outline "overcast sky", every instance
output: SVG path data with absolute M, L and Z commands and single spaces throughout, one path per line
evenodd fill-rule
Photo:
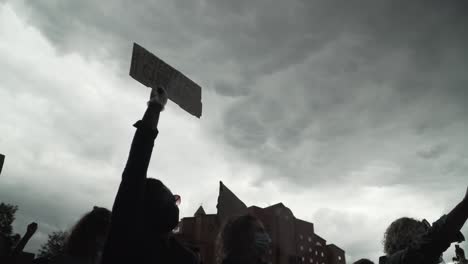
M 382 252 L 383 231 L 395 219 L 404 215 L 434 221 L 462 199 L 468 183 L 468 141 L 466 135 L 468 127 L 468 5 L 466 1 L 398 0 L 367 0 L 357 1 L 311 0 L 268 1 L 262 0 L 154 0 L 128 1 L 58 0 L 0 1 L 0 152 L 6 155 L 4 168 L 0 177 L 0 201 L 20 205 L 14 230 L 23 234 L 30 221 L 39 222 L 39 231 L 27 247 L 34 252 L 51 231 L 70 228 L 79 217 L 95 205 L 111 208 L 134 131 L 132 124 L 142 117 L 150 91 L 128 76 L 133 41 L 138 43 L 178 69 L 202 86 L 203 116 L 197 119 L 170 102 L 162 115 L 149 175 L 161 179 L 176 193 L 182 195 L 181 216 L 191 216 L 201 203 L 208 213 L 214 213 L 220 179 L 248 205 L 267 206 L 281 201 L 291 209 L 296 217 L 313 222 L 319 235 L 346 250 L 348 262 L 364 257 L 377 261 Z M 451 248 L 444 260 L 450 261 L 454 253 Z

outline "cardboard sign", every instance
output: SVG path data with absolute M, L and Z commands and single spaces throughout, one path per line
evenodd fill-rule
M 0 154 L 0 173 L 1 175 L 2 168 L 4 163 L 5 157 L 4 155 Z
M 201 92 L 201 87 L 181 73 L 142 47 L 135 43 L 134 42 L 130 71 L 130 76 L 144 85 L 153 88 L 162 87 L 167 91 L 169 99 L 191 114 L 200 118 L 202 113 Z

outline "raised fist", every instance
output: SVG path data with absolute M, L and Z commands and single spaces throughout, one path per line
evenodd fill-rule
M 38 227 L 38 224 L 34 222 L 33 222 L 29 224 L 27 228 L 27 233 L 32 234 L 33 234 L 37 231 Z

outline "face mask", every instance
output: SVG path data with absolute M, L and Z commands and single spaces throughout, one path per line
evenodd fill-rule
M 178 225 L 179 221 L 179 209 L 176 207 L 178 206 L 172 205 L 169 210 L 166 211 L 165 222 L 166 226 L 166 231 L 171 231 Z
M 152 216 L 146 220 L 151 220 L 151 224 L 150 222 L 149 224 L 155 227 L 158 232 L 167 233 L 165 232 L 170 232 L 178 225 L 179 221 L 179 210 L 177 206 L 176 205 L 172 205 L 165 208 L 159 209 L 152 212 Z
M 258 232 L 254 234 L 255 246 L 256 248 L 260 254 L 264 254 L 268 249 L 271 243 L 271 240 L 269 236 L 266 232 Z

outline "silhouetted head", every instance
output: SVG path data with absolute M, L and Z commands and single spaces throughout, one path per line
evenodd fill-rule
M 232 262 L 236 263 L 255 264 L 264 261 L 271 242 L 270 238 L 266 232 L 263 225 L 256 217 L 249 215 L 243 215 L 229 220 L 221 231 L 218 238 L 217 245 L 217 257 L 218 263 L 222 263 L 226 259 L 228 259 Z
M 75 225 L 68 236 L 65 246 L 65 253 L 70 256 L 81 258 L 93 258 L 100 254 L 105 244 L 110 224 L 111 212 L 105 208 L 94 206 L 93 210 L 84 215 Z
M 352 264 L 374 264 L 371 260 L 367 259 L 361 259 L 357 261 Z
M 146 181 L 146 187 L 144 197 L 145 204 L 144 205 L 144 211 L 145 215 L 144 219 L 145 223 L 145 229 L 154 234 L 165 234 L 170 232 L 177 226 L 179 219 L 178 197 L 172 194 L 172 192 L 159 180 L 148 178 Z
M 387 229 L 384 235 L 384 251 L 387 255 L 391 255 L 398 251 L 402 250 L 410 246 L 415 245 L 420 242 L 422 237 L 427 231 L 427 226 L 422 222 L 412 218 L 404 217 L 393 221 Z

